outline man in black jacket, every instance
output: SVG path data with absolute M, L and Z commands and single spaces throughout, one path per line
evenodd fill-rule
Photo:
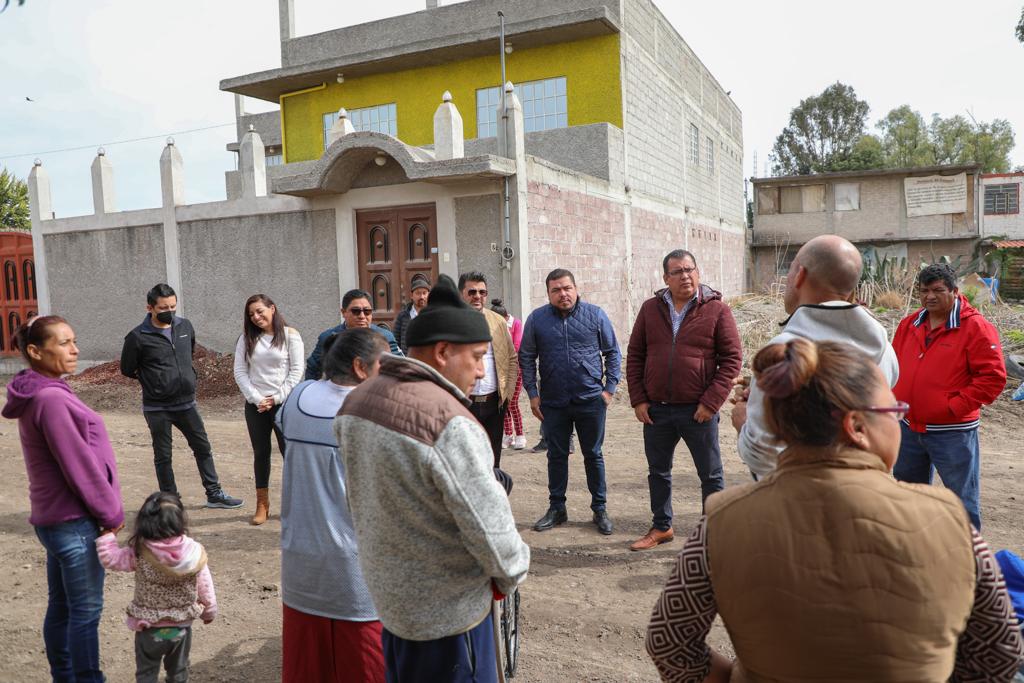
M 122 375 L 140 380 L 143 392 L 143 411 L 152 436 L 155 466 L 160 491 L 178 494 L 172 467 L 172 424 L 181 431 L 193 452 L 207 497 L 207 508 L 239 508 L 244 501 L 230 496 L 222 490 L 216 471 L 211 448 L 195 398 L 197 378 L 192 362 L 195 340 L 194 330 L 188 320 L 175 315 L 177 301 L 175 291 L 169 285 L 160 283 L 147 292 L 147 318 L 125 337 L 120 363 Z
M 411 280 L 411 300 L 396 317 L 393 330 L 394 335 L 403 354 L 408 354 L 408 344 L 405 338 L 409 324 L 427 304 L 431 286 L 429 279 L 422 273 L 416 273 Z

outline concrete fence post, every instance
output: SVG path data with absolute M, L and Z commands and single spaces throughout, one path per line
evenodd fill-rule
M 97 151 L 97 155 L 92 162 L 91 169 L 92 190 L 95 214 L 99 215 L 116 212 L 115 203 L 115 193 L 113 177 L 113 166 L 105 154 L 105 150 L 101 147 Z
M 338 110 L 338 119 L 332 126 L 329 132 L 329 141 L 328 146 L 344 136 L 355 132 L 354 127 L 349 118 L 346 109 L 343 107 Z
M 175 146 L 173 138 L 169 138 L 160 158 L 163 222 L 163 244 L 165 257 L 166 281 L 178 294 L 178 312 L 183 315 L 184 310 L 180 262 L 180 252 L 178 240 L 178 227 L 175 207 L 185 204 L 184 175 L 184 166 L 182 156 Z
M 442 97 L 442 102 L 437 109 L 434 116 L 434 148 L 435 158 L 439 160 L 450 160 L 464 157 L 464 133 L 463 120 L 457 108 L 452 102 L 452 97 L 450 91 L 445 91 Z
M 35 268 L 37 303 L 38 314 L 47 315 L 51 313 L 51 308 L 43 230 L 43 222 L 54 219 L 50 181 L 41 161 L 37 158 L 28 177 L 28 185 L 30 206 L 31 232 L 33 247 L 33 260 Z
M 243 137 L 239 149 L 239 168 L 242 185 L 242 198 L 262 197 L 267 195 L 265 148 L 260 137 L 251 124 L 249 130 Z

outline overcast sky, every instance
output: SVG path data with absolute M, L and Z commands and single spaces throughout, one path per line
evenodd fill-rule
M 232 95 L 218 91 L 219 79 L 280 66 L 276 0 L 185 0 L 153 2 L 134 0 L 28 0 L 12 7 L 0 15 L 0 163 L 24 178 L 38 156 L 51 176 L 55 210 L 59 217 L 92 213 L 89 166 L 100 144 L 114 165 L 118 209 L 157 207 L 160 198 L 158 159 L 168 133 L 221 125 L 211 130 L 173 135 L 186 163 L 186 193 L 189 204 L 224 198 L 224 171 L 234 167 L 233 156 L 223 147 L 234 139 Z M 753 153 L 758 152 L 760 175 L 774 139 L 786 124 L 791 107 L 837 80 L 850 85 L 871 105 L 872 124 L 890 109 L 907 102 L 928 120 L 933 112 L 946 116 L 971 111 L 977 119 L 1008 118 L 1017 132 L 1018 145 L 1011 155 L 1014 164 L 1024 164 L 1024 48 L 1012 34 L 1024 0 L 988 0 L 975 6 L 948 0 L 868 0 L 840 6 L 819 2 L 692 2 L 656 0 L 662 11 L 743 110 L 746 177 L 754 174 Z M 303 35 L 421 9 L 423 0 L 295 0 L 297 33 Z M 111 142 L 152 136 L 156 139 L 116 145 Z M 50 152 L 75 147 L 84 150 Z

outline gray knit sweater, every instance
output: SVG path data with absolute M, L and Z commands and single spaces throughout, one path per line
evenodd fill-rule
M 500 591 L 507 594 L 525 578 L 529 564 L 529 549 L 517 531 L 506 494 L 494 478 L 491 451 L 485 431 L 467 409 L 464 395 L 429 366 L 409 358 L 385 357 L 379 376 L 362 384 L 350 394 L 336 420 L 335 431 L 345 465 L 351 511 L 355 525 L 363 573 L 385 629 L 407 640 L 430 640 L 465 632 L 480 623 L 490 609 L 492 579 Z

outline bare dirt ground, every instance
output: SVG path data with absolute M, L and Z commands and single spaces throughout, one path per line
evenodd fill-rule
M 676 541 L 645 553 L 629 553 L 628 544 L 648 529 L 650 520 L 641 430 L 621 392 L 609 413 L 605 451 L 610 512 L 616 526 L 613 536 L 600 536 L 592 526 L 582 464 L 578 455 L 571 460 L 568 525 L 542 534 L 529 528 L 547 507 L 545 456 L 507 450 L 501 463 L 516 478 L 511 504 L 522 534 L 534 553 L 530 574 L 522 589 L 523 637 L 520 668 L 515 680 L 560 683 L 580 681 L 656 681 L 658 676 L 642 648 L 647 619 L 685 536 L 700 515 L 699 483 L 684 447 L 678 448 L 674 493 Z M 251 454 L 241 409 L 233 384 L 201 403 L 225 489 L 248 500 L 241 510 L 207 510 L 192 458 L 179 435 L 175 442 L 176 475 L 191 517 L 193 535 L 207 547 L 220 607 L 220 617 L 211 625 L 196 624 L 192 656 L 193 681 L 261 683 L 280 680 L 279 505 L 280 460 L 275 456 L 272 483 L 272 520 L 258 529 L 247 524 L 254 503 Z M 15 423 L 5 421 L 0 427 L 0 581 L 0 640 L 5 646 L 0 663 L 0 681 L 49 681 L 41 633 L 46 603 L 45 556 L 28 523 L 27 482 Z M 1024 551 L 1023 494 L 1019 493 L 1021 405 L 1008 400 L 1014 381 L 998 403 L 986 409 L 982 421 L 984 534 L 993 547 Z M 103 386 L 78 386 L 86 401 L 101 406 L 117 454 L 125 506 L 130 516 L 156 486 L 148 429 L 131 399 L 104 400 Z M 132 634 L 123 625 L 123 611 L 132 594 L 133 576 L 108 572 L 101 635 L 101 656 L 109 681 L 132 681 L 134 670 Z M 721 442 L 728 486 L 749 480 L 735 452 L 735 435 L 725 410 L 722 415 Z M 712 645 L 731 654 L 728 636 L 718 622 L 709 638 Z M 527 418 L 531 446 L 537 435 L 535 420 Z

